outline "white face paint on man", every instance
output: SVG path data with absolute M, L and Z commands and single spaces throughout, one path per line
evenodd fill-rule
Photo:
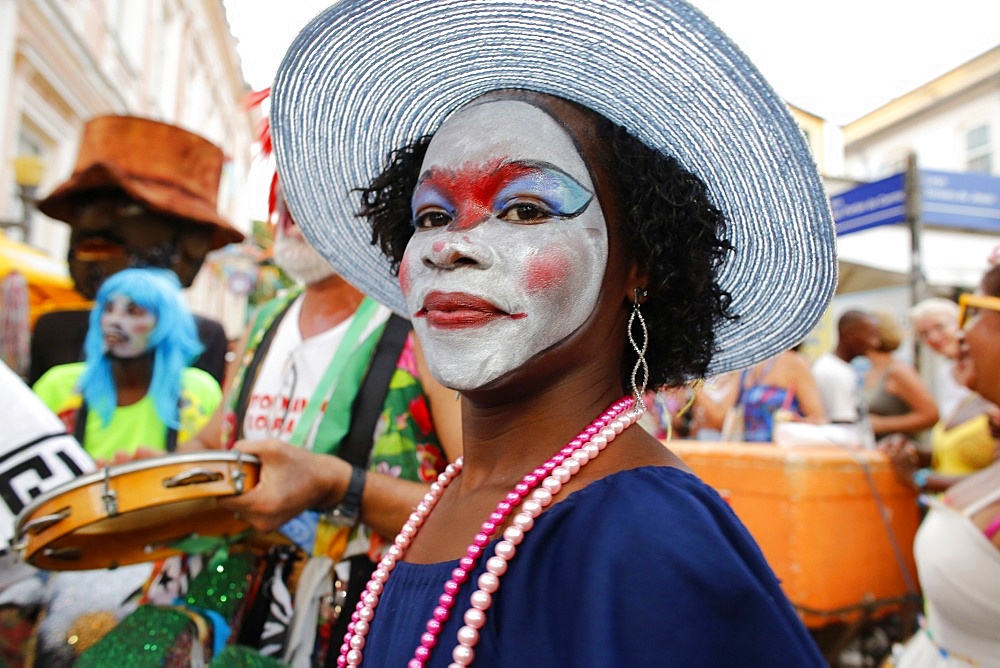
M 461 110 L 445 121 L 430 143 L 412 200 L 416 231 L 405 250 L 400 269 L 401 288 L 432 374 L 445 386 L 459 390 L 472 390 L 494 381 L 570 335 L 584 323 L 595 308 L 608 259 L 607 228 L 587 166 L 566 129 L 547 113 L 523 101 L 488 101 Z
M 276 213 L 275 238 L 273 248 L 274 260 L 290 277 L 307 285 L 318 282 L 335 274 L 335 270 L 305 238 L 289 214 L 283 200 L 279 200 Z
M 157 323 L 156 317 L 144 308 L 125 296 L 118 294 L 109 298 L 101 315 L 100 322 L 106 352 L 109 356 L 124 359 L 136 358 L 146 353 L 150 346 L 150 336 Z

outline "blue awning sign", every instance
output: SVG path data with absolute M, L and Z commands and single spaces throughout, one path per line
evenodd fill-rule
M 841 235 L 883 225 L 897 223 L 905 221 L 905 203 L 904 174 L 900 173 L 882 180 L 861 185 L 831 198 L 831 205 L 836 225 L 837 234 Z
M 992 232 L 1000 231 L 1000 178 L 984 174 L 958 173 L 920 170 L 921 217 L 924 224 Z

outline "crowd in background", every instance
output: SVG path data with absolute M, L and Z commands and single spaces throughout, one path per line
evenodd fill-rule
M 152 457 L 234 448 L 259 458 L 268 474 L 257 488 L 219 505 L 259 534 L 283 537 L 241 546 L 215 544 L 198 554 L 120 568 L 60 572 L 0 570 L 0 661 L 18 665 L 30 656 L 41 665 L 108 665 L 117 657 L 144 652 L 150 661 L 166 662 L 168 653 L 210 644 L 216 665 L 332 665 L 344 634 L 360 627 L 349 611 L 370 598 L 384 555 L 399 556 L 399 527 L 420 528 L 412 513 L 463 455 L 459 397 L 433 378 L 411 324 L 337 275 L 328 250 L 313 248 L 292 216 L 276 174 L 270 190 L 276 261 L 298 285 L 259 308 L 238 341 L 227 341 L 218 322 L 192 313 L 182 298 L 209 251 L 243 238 L 215 209 L 223 155 L 197 135 L 146 119 L 110 116 L 88 122 L 73 175 L 40 203 L 41 210 L 70 225 L 69 267 L 77 289 L 94 303 L 91 309 L 49 313 L 37 322 L 30 342 L 24 338 L 25 312 L 17 296 L 3 296 L 0 311 L 20 334 L 0 347 L 34 394 L 93 461 L 72 467 L 77 474 Z M 1000 470 L 1000 345 L 1000 265 L 994 263 L 975 294 L 924 300 L 911 308 L 905 321 L 887 312 L 851 309 L 838 314 L 834 344 L 812 359 L 800 344 L 740 369 L 641 395 L 648 409 L 638 423 L 667 446 L 672 439 L 781 447 L 809 443 L 882 452 L 903 485 L 931 498 L 922 502 L 927 515 L 915 548 L 928 621 L 897 657 L 898 666 L 927 668 L 940 656 L 959 662 L 999 650 L 997 576 L 988 579 L 986 596 L 976 596 L 979 583 L 956 575 L 998 569 Z M 761 624 L 760 634 L 784 628 L 807 659 L 816 657 L 790 606 L 770 607 L 781 595 L 761 559 L 762 609 L 778 622 Z M 500 108 L 551 125 L 555 118 L 581 124 L 579 109 L 530 107 L 523 100 L 487 99 L 470 117 Z M 544 346 L 518 362 L 487 360 L 521 381 L 520 390 L 546 376 Z M 658 443 L 633 431 L 622 440 L 636 444 L 647 468 L 668 469 Z M 723 533 L 739 531 L 727 507 L 713 497 L 711 504 L 690 503 L 691 517 L 707 508 Z M 922 372 L 903 351 L 908 333 L 934 356 L 934 373 Z M 482 378 L 465 368 L 464 361 L 446 368 L 453 387 L 482 391 Z M 610 323 L 623 308 L 594 283 L 595 312 Z M 637 498 L 651 509 L 658 496 L 694 483 L 677 473 L 678 480 Z M 165 646 L 136 640 L 176 622 L 179 630 Z M 438 245 L 427 244 L 425 260 L 408 268 L 418 272 L 444 260 Z M 634 509 L 621 493 L 603 506 L 635 520 Z M 616 378 L 624 364 L 617 358 L 600 362 L 600 377 Z M 480 454 L 493 437 L 480 413 Z M 701 592 L 693 587 L 684 604 L 701 611 Z M 634 287 L 634 311 L 648 295 L 645 287 Z M 626 254 L 614 246 L 622 285 Z M 478 556 L 486 541 L 477 536 L 468 554 Z M 18 502 L 24 507 L 44 489 L 42 484 Z M 590 221 L 596 230 L 618 229 L 601 219 Z M 570 400 L 569 391 L 554 383 L 553 395 Z M 562 362 L 558 369 L 570 378 L 578 369 Z M 444 212 L 436 210 L 426 216 L 429 229 Z M 622 470 L 641 469 L 630 460 L 615 465 Z M 504 428 L 523 416 L 511 410 Z M 690 359 L 671 378 L 685 377 Z M 451 128 L 471 124 L 460 115 Z M 229 601 L 217 593 L 239 590 Z
M 850 428 L 791 432 L 796 437 L 812 433 L 810 441 L 870 448 L 892 435 L 903 435 L 917 444 L 922 472 L 917 476 L 923 488 L 940 491 L 962 476 L 985 467 L 1000 455 L 994 433 L 1000 418 L 996 405 L 967 388 L 955 363 L 958 354 L 959 304 L 949 298 L 931 297 L 910 308 L 908 323 L 887 311 L 850 309 L 839 316 L 835 346 L 812 360 L 801 352 L 802 345 L 744 370 L 648 395 L 650 410 L 642 423 L 658 437 L 755 443 L 782 443 L 782 425 L 789 422 L 825 426 L 836 425 Z M 901 349 L 908 326 L 913 342 L 931 351 L 932 373 L 922 374 L 910 360 L 920 357 Z

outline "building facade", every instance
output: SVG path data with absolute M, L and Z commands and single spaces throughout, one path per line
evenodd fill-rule
M 1000 176 L 1000 45 L 853 121 L 843 128 L 845 171 L 860 182 L 876 181 L 905 171 L 911 155 L 918 169 L 973 175 Z M 1000 224 L 973 232 L 965 229 L 921 224 L 919 251 L 923 262 L 922 279 L 938 289 L 974 289 L 986 265 L 986 258 L 1000 241 Z M 861 253 L 865 248 L 883 249 L 880 258 L 896 271 L 906 271 L 910 264 L 909 230 L 897 225 L 845 237 L 840 245 L 842 255 Z M 990 192 L 976 193 L 977 203 L 998 212 L 994 219 L 1000 223 L 1000 186 Z
M 222 148 L 227 158 L 219 198 L 220 212 L 242 231 L 251 229 L 246 204 L 246 180 L 253 156 L 256 116 L 241 105 L 249 89 L 242 73 L 235 40 L 231 34 L 221 0 L 0 0 L 0 98 L 7 101 L 0 115 L 0 218 L 6 221 L 21 219 L 23 212 L 14 170 L 15 157 L 36 156 L 44 169 L 36 192 L 42 197 L 71 174 L 84 122 L 94 116 L 109 113 L 143 116 L 177 125 L 203 136 Z M 232 336 L 238 335 L 245 318 L 245 297 L 228 289 L 223 278 L 203 269 L 187 295 L 194 310 L 222 321 Z M 59 259 L 66 256 L 69 229 L 64 223 L 46 218 L 35 211 L 25 241 Z
M 844 126 L 845 163 L 848 173 L 861 180 L 872 181 L 903 171 L 910 152 L 915 153 L 920 168 L 959 172 L 970 172 L 1000 175 L 1000 45 Z
M 846 182 L 871 183 L 906 171 L 911 155 L 917 169 L 966 174 L 1000 176 L 1000 45 L 874 110 L 843 127 L 843 157 Z M 918 221 L 916 245 L 909 226 L 901 224 L 883 226 L 841 237 L 838 244 L 843 277 L 846 258 L 858 276 L 859 291 L 837 296 L 836 309 L 863 308 L 892 312 L 909 332 L 908 311 L 910 304 L 929 294 L 952 297 L 956 290 L 974 289 L 986 267 L 989 254 L 1000 241 L 1000 224 L 994 232 L 926 225 Z M 913 349 L 908 339 L 901 350 L 917 359 L 926 383 L 932 387 L 938 357 Z M 992 191 L 977 194 L 991 199 L 1000 219 L 1000 184 Z

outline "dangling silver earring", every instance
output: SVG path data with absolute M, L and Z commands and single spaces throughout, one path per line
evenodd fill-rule
M 637 360 L 633 368 L 631 376 L 632 389 L 635 396 L 637 408 L 645 412 L 646 408 L 643 398 L 649 376 L 648 366 L 645 357 L 648 344 L 648 331 L 643 317 L 640 310 L 640 300 L 646 297 L 647 291 L 640 287 L 636 287 L 634 305 L 628 321 L 628 338 L 637 356 Z M 642 336 L 641 346 L 635 339 L 634 333 L 634 323 L 638 321 Z M 639 382 L 640 369 L 642 381 Z

